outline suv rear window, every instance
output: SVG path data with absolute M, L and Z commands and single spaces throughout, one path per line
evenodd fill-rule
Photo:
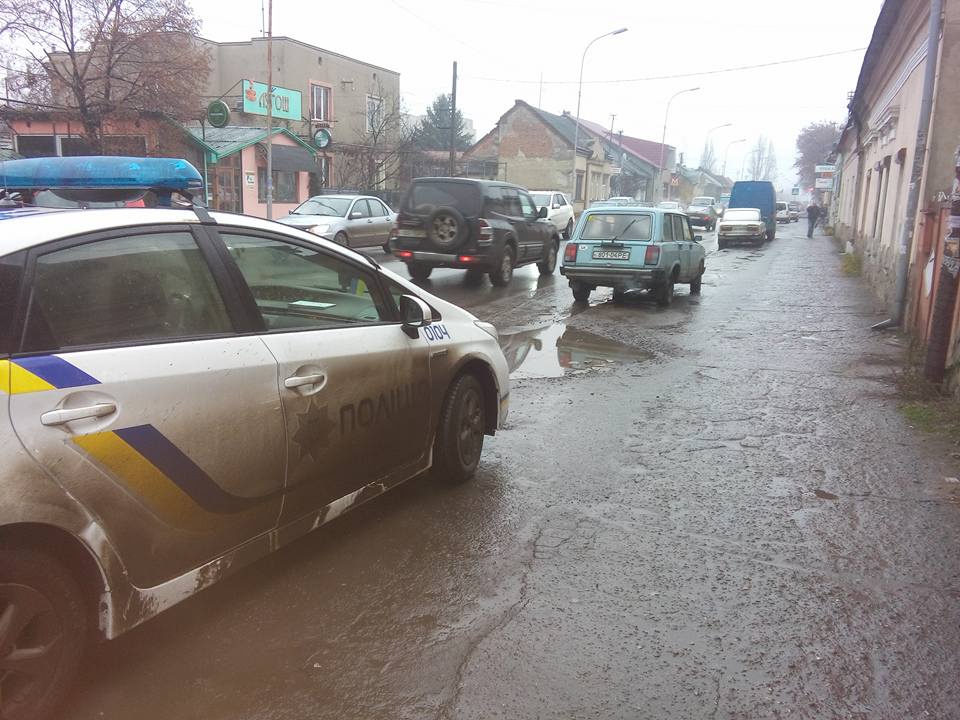
M 402 211 L 419 214 L 428 214 L 440 207 L 444 206 L 456 208 L 463 215 L 477 215 L 479 211 L 481 193 L 479 186 L 472 183 L 436 181 L 432 182 L 416 182 L 412 185 L 403 202 Z

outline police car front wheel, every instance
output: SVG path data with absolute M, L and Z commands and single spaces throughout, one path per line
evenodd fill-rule
M 434 449 L 434 468 L 439 477 L 451 482 L 462 482 L 473 476 L 479 463 L 483 445 L 486 423 L 483 390 L 480 383 L 473 374 L 464 374 L 457 378 L 450 389 L 441 414 Z

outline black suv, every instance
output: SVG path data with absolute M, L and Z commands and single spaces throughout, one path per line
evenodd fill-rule
M 486 271 L 493 285 L 504 286 L 510 282 L 515 267 L 537 262 L 541 274 L 549 275 L 555 271 L 560 240 L 556 227 L 546 219 L 546 208 L 538 208 L 526 190 L 518 186 L 500 182 L 461 178 L 417 178 L 404 196 L 389 242 L 389 251 L 407 264 L 410 277 L 419 281 L 427 279 L 436 266 Z

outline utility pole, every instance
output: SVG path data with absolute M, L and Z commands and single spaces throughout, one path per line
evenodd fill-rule
M 449 161 L 449 177 L 456 177 L 456 142 L 458 134 L 458 128 L 456 120 L 457 82 L 457 62 L 453 61 L 452 86 L 450 109 L 450 120 Z
M 267 155 L 266 166 L 266 218 L 271 221 L 273 212 L 272 151 L 272 127 L 273 117 L 272 113 L 273 103 L 272 66 L 272 8 L 273 0 L 269 0 L 268 5 L 267 38 L 267 62 L 268 66 L 267 97 L 267 128 L 266 151 Z

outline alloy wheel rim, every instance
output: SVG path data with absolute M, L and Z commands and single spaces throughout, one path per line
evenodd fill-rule
M 436 239 L 445 244 L 449 244 L 455 240 L 457 232 L 455 220 L 449 216 L 440 216 L 434 220 L 434 232 Z
M 56 612 L 49 600 L 34 588 L 16 584 L 1 584 L 0 589 L 0 716 L 5 720 L 18 720 L 31 716 L 33 707 L 42 697 L 56 676 L 60 662 L 63 634 L 63 628 Z
M 465 395 L 461 409 L 458 433 L 458 447 L 461 461 L 464 466 L 470 466 L 477 462 L 482 448 L 483 428 L 483 409 L 479 395 L 474 389 L 470 389 Z

